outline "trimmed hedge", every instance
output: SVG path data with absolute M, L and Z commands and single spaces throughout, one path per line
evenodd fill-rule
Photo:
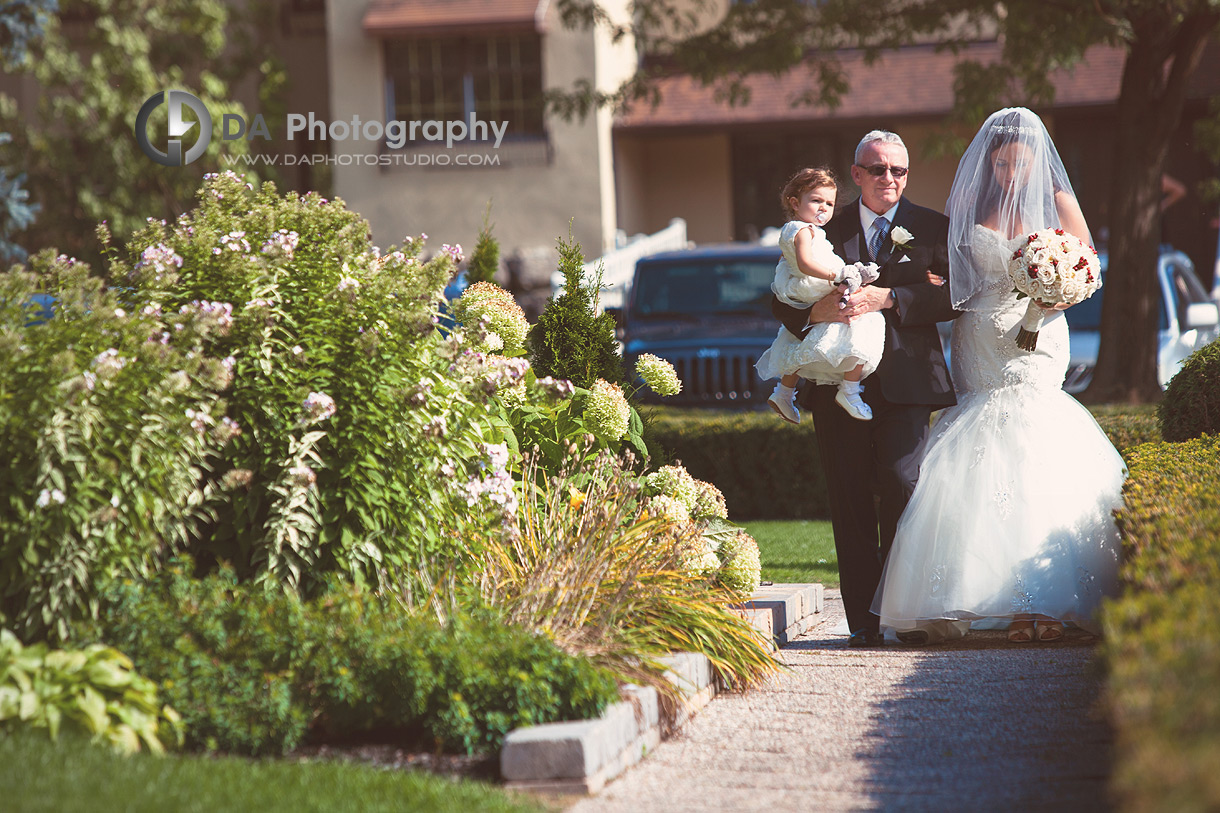
M 1220 341 L 1214 341 L 1190 355 L 1170 382 L 1158 411 L 1162 434 L 1167 441 L 1187 440 L 1208 433 L 1220 433 Z
M 1129 453 L 1130 476 L 1124 488 L 1125 506 L 1117 515 L 1129 556 L 1123 570 L 1124 595 L 1107 604 L 1102 615 L 1106 637 L 1102 650 L 1109 668 L 1110 702 L 1117 735 L 1118 759 L 1112 780 L 1114 794 L 1128 810 L 1220 810 L 1220 698 L 1215 681 L 1220 673 L 1220 435 L 1208 435 L 1187 442 L 1145 444 Z
M 654 443 L 682 464 L 693 477 L 713 483 L 724 494 L 730 517 L 734 521 L 762 518 L 777 519 L 829 518 L 829 504 L 812 420 L 806 419 L 799 425 L 788 424 L 770 411 L 735 412 L 654 408 L 645 417 L 650 445 Z
M 487 611 L 454 611 L 443 626 L 428 614 L 410 614 L 397 605 L 353 588 L 337 588 L 311 601 L 253 584 L 238 584 L 229 567 L 199 580 L 190 577 L 188 562 L 178 562 L 146 584 L 117 584 L 107 591 L 99 627 L 93 635 L 122 648 L 145 675 L 161 684 L 162 696 L 182 715 L 189 748 L 253 755 L 288 753 L 307 737 L 319 740 L 376 734 L 406 745 L 471 753 L 495 752 L 511 728 L 545 722 L 594 717 L 619 696 L 615 678 L 586 659 L 568 655 L 548 639 L 504 624 Z
M 812 420 L 807 418 L 797 427 L 780 419 L 770 411 L 735 411 L 655 408 L 646 411 L 646 437 L 650 446 L 660 447 L 668 458 L 681 462 L 693 477 L 713 483 L 723 492 L 732 521 L 759 519 L 829 519 L 829 502 Z M 1141 443 L 1161 440 L 1154 406 L 1100 406 L 1091 410 L 1119 452 Z

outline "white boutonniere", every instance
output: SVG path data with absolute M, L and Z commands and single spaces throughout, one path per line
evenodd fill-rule
M 896 250 L 909 250 L 914 239 L 914 235 L 904 227 L 895 226 L 890 233 L 891 240 Z

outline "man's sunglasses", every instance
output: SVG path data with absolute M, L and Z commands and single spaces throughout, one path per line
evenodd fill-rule
M 857 164 L 857 166 L 866 171 L 871 175 L 875 177 L 881 177 L 885 175 L 887 171 L 895 178 L 902 178 L 909 172 L 907 167 L 872 165 L 865 166 Z

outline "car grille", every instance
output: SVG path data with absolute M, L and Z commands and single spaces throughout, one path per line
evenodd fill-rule
M 666 358 L 673 363 L 676 373 L 684 385 L 680 395 L 665 399 L 665 403 L 676 405 L 728 406 L 763 401 L 768 393 L 754 368 L 757 357 L 757 353 L 730 353 L 702 350 L 690 353 L 665 353 Z

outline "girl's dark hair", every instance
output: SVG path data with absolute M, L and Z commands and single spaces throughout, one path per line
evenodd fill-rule
M 829 187 L 837 190 L 839 186 L 836 178 L 832 170 L 826 167 L 803 168 L 790 178 L 781 191 L 781 205 L 788 219 L 793 219 L 795 215 L 795 209 L 790 202 L 791 197 L 799 199 L 805 192 L 811 189 L 823 187 Z

